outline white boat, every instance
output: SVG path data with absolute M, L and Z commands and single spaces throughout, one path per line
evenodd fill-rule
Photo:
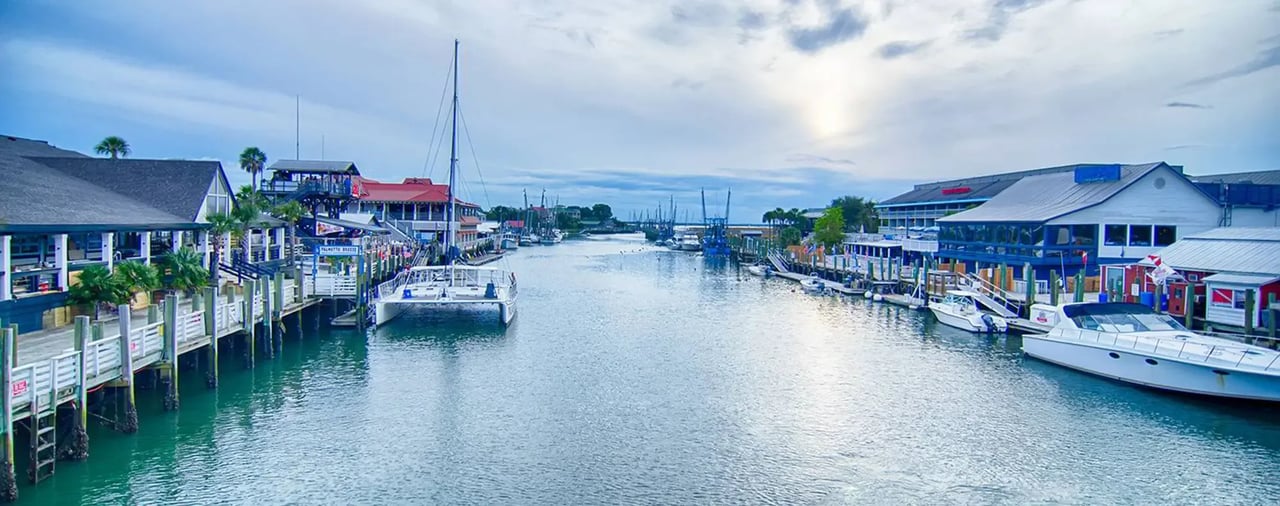
M 758 264 L 754 264 L 747 267 L 747 271 L 752 275 L 764 277 L 770 275 L 770 268 L 764 265 Z
M 800 280 L 800 285 L 805 291 L 814 292 L 819 292 L 826 289 L 826 281 L 817 276 L 810 276 Z
M 444 245 L 446 265 L 434 266 L 415 266 L 378 286 L 373 302 L 375 326 L 385 324 L 412 307 L 427 307 L 481 305 L 497 306 L 502 324 L 508 324 L 516 315 L 517 288 L 515 274 L 499 268 L 460 265 L 456 264 L 460 254 L 458 246 L 456 220 L 448 219 Z M 457 216 L 457 199 L 455 195 L 455 183 L 457 179 L 456 127 L 458 115 L 458 98 L 456 82 L 458 60 L 457 55 L 458 44 L 455 39 L 454 64 L 454 96 L 451 108 L 454 125 L 448 188 L 449 216 Z
M 512 233 L 506 233 L 501 236 L 501 245 L 502 249 L 517 249 L 520 245 L 522 239 L 519 235 Z
M 1145 305 L 1128 303 L 1071 303 L 1058 306 L 1040 304 L 1032 305 L 1033 318 L 1053 326 L 1048 333 L 1023 336 L 1023 350 L 1027 355 L 1047 362 L 1117 380 L 1160 389 L 1212 396 L 1280 402 L 1280 352 L 1228 339 L 1198 334 L 1188 330 L 1172 317 L 1157 313 Z
M 941 300 L 937 300 L 929 302 L 929 308 L 940 322 L 946 325 L 971 332 L 983 333 L 998 332 L 1007 332 L 1008 322 L 1000 316 L 984 312 L 979 309 L 975 300 L 975 293 L 964 290 L 949 290 Z
M 700 251 L 702 248 L 702 244 L 700 239 L 696 234 L 690 233 L 685 233 L 678 237 L 675 242 L 675 249 L 682 251 Z
M 434 306 L 495 305 L 499 310 L 500 321 L 507 325 L 516 315 L 517 286 L 514 274 L 498 268 L 455 265 L 417 266 L 403 272 L 393 279 L 379 285 L 374 303 L 375 325 L 386 324 L 412 306 L 427 307 Z

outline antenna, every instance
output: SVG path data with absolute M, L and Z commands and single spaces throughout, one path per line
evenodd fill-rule
M 300 95 L 295 95 L 295 159 L 300 159 Z

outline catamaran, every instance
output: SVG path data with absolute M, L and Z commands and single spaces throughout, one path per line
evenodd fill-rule
M 457 262 L 460 253 L 457 236 L 455 184 L 457 177 L 457 125 L 459 100 L 457 91 L 458 71 L 458 41 L 455 40 L 453 70 L 452 131 L 448 196 L 445 242 L 445 264 L 437 266 L 414 266 L 377 287 L 373 304 L 375 325 L 383 325 L 413 307 L 428 307 L 485 305 L 498 307 L 500 320 L 504 324 L 510 323 L 516 314 L 517 286 L 515 274 L 500 268 L 462 265 Z

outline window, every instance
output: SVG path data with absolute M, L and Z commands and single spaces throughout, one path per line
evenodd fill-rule
M 1164 247 L 1173 244 L 1176 240 L 1176 226 L 1162 226 L 1158 225 L 1154 227 L 1154 246 Z
M 1110 246 L 1123 246 L 1127 245 L 1127 225 L 1105 225 L 1105 245 Z
M 1152 246 L 1152 227 L 1149 225 L 1131 225 L 1129 231 L 1129 246 Z
M 1077 245 L 1096 245 L 1097 225 L 1073 225 L 1071 228 L 1072 240 L 1072 244 Z
M 1246 291 L 1242 290 L 1234 290 L 1233 304 L 1233 308 L 1242 310 L 1245 309 Z

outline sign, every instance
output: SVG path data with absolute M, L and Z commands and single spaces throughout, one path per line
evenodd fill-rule
M 952 195 L 968 193 L 971 191 L 971 188 L 967 186 L 958 186 L 960 187 L 945 188 L 941 190 L 941 195 Z
M 12 387 L 12 396 L 19 396 L 27 392 L 28 388 L 28 380 L 18 380 L 13 382 Z
M 316 236 L 323 236 L 333 234 L 341 234 L 345 229 L 343 226 L 333 225 L 317 221 L 316 224 Z
M 1212 288 L 1211 303 L 1217 305 L 1231 307 L 1234 305 L 1234 291 L 1230 289 L 1222 289 Z
M 135 341 L 130 341 L 130 351 L 132 352 L 136 352 L 138 347 L 138 343 Z
M 359 246 L 345 245 L 318 245 L 316 248 L 316 252 L 317 256 L 359 256 L 361 253 Z

